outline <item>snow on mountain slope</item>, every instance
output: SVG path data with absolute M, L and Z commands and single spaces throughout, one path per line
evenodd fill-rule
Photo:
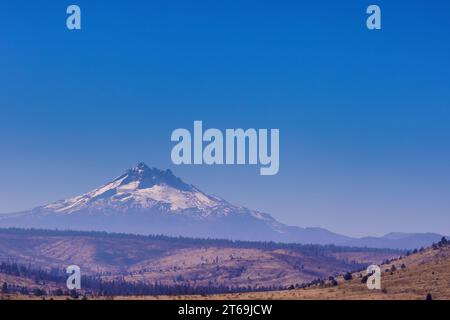
M 161 170 L 149 167 L 141 163 L 107 184 L 81 195 L 52 203 L 28 211 L 0 216 L 0 227 L 28 227 L 125 232 L 145 234 L 151 233 L 199 237 L 222 238 L 241 240 L 255 240 L 314 242 L 320 242 L 324 233 L 333 240 L 335 234 L 323 229 L 318 237 L 309 235 L 318 233 L 314 230 L 287 226 L 274 219 L 271 215 L 232 204 L 219 197 L 206 194 L 194 186 L 186 183 L 177 177 L 169 170 Z
M 268 214 L 233 205 L 219 197 L 206 194 L 194 186 L 186 183 L 177 177 L 169 170 L 161 170 L 149 167 L 142 162 L 107 184 L 81 195 L 58 201 L 28 211 L 8 215 L 9 217 L 20 218 L 32 215 L 33 218 L 42 217 L 96 216 L 131 215 L 137 212 L 145 214 L 139 218 L 158 215 L 175 216 L 182 216 L 191 219 L 206 219 L 210 222 L 215 219 L 232 216 L 256 220 L 264 224 L 274 232 L 281 233 L 286 232 L 286 226 L 280 223 Z
M 208 210 L 216 207 L 226 205 L 225 201 L 217 197 L 213 197 L 208 195 L 191 185 L 187 185 L 178 178 L 174 176 L 170 170 L 163 171 L 156 169 L 152 169 L 141 163 L 136 167 L 105 185 L 79 196 L 64 200 L 59 201 L 42 207 L 43 210 L 64 214 L 68 214 L 83 210 L 110 210 L 125 211 L 131 209 L 146 209 L 155 207 L 157 205 L 167 207 L 168 211 L 175 213 L 186 209 L 195 209 L 208 215 Z

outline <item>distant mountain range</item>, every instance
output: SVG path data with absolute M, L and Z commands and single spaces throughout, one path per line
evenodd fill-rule
M 330 244 L 352 246 L 386 248 L 411 249 L 429 245 L 440 240 L 442 236 L 434 233 L 421 234 L 391 233 L 381 237 L 352 238 L 320 228 L 304 228 L 286 225 L 276 220 L 269 214 L 234 205 L 219 197 L 206 194 L 196 187 L 184 182 L 169 170 L 158 170 L 141 163 L 109 183 L 82 195 L 41 206 L 28 211 L 0 215 L 0 227 L 10 227 L 101 231 L 143 234 L 159 234 L 200 238 L 219 238 L 237 240 L 289 242 L 308 244 Z

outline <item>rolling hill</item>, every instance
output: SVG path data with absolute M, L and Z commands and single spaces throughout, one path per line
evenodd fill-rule
M 352 273 L 352 280 L 345 280 L 343 276 L 344 272 L 339 275 L 335 272 L 324 276 L 330 270 L 325 270 L 321 281 L 315 280 L 297 287 L 293 286 L 289 289 L 259 292 L 252 292 L 200 295 L 181 294 L 167 295 L 125 295 L 110 296 L 88 295 L 88 299 L 124 299 L 193 300 L 203 300 L 207 299 L 216 300 L 269 300 L 273 299 L 306 300 L 425 300 L 428 296 L 435 300 L 450 300 L 450 244 L 441 242 L 431 247 L 416 251 L 405 256 L 398 256 L 390 254 L 391 258 L 386 258 L 380 266 L 382 271 L 381 282 L 381 290 L 368 290 L 364 281 L 365 271 L 357 271 Z M 358 250 L 354 249 L 349 251 L 344 248 L 333 248 L 322 247 L 321 255 L 339 257 L 338 260 L 352 257 L 361 259 L 367 262 L 373 257 L 379 258 L 390 256 L 386 253 Z M 62 284 L 53 282 L 39 283 L 28 277 L 7 275 L 0 271 L 0 283 L 6 282 L 26 286 L 33 290 L 40 289 L 50 292 L 56 288 L 63 288 Z M 34 294 L 8 293 L 0 296 L 4 299 L 42 299 Z M 210 256 L 206 250 L 202 251 L 203 261 L 209 261 L 213 257 L 217 257 L 217 247 L 225 248 L 217 242 Z M 262 250 L 271 255 L 275 248 L 270 246 Z M 239 247 L 251 248 L 253 243 L 240 243 Z M 53 296 L 54 299 L 65 299 L 65 296 Z M 278 255 L 278 250 L 289 251 L 286 247 L 283 249 L 276 249 Z M 172 260 L 169 265 L 178 266 Z M 189 261 L 188 257 L 183 257 L 184 261 Z M 330 276 L 337 282 L 332 283 Z M 117 234 L 113 237 L 123 237 Z M 185 267 L 192 268 L 193 264 Z M 133 279 L 130 274 L 128 280 Z M 99 237 L 99 233 L 94 236 Z M 252 249 L 257 251 L 262 249 Z M 166 259 L 171 259 L 169 255 Z
M 381 280 L 381 290 L 369 290 L 363 281 L 364 271 L 352 273 L 352 280 L 344 280 L 343 276 L 336 277 L 337 285 L 333 286 L 327 278 L 323 283 L 309 285 L 304 288 L 269 292 L 259 292 L 219 295 L 209 295 L 206 299 L 228 299 L 232 300 L 245 299 L 310 300 L 425 300 L 428 295 L 434 300 L 450 300 L 450 243 L 443 245 L 430 247 L 407 256 L 390 260 L 380 266 L 382 271 Z M 185 296 L 184 299 L 204 299 L 206 297 L 192 296 Z M 175 299 L 181 297 L 165 296 L 157 299 Z M 152 297 L 140 297 L 150 299 Z
M 11 229 L 0 229 L 0 262 L 12 263 L 33 269 L 49 272 L 53 270 L 64 270 L 68 265 L 79 265 L 83 275 L 96 277 L 104 281 L 120 280 L 130 283 L 152 284 L 156 282 L 169 286 L 180 285 L 198 286 L 259 287 L 283 288 L 292 285 L 306 283 L 315 279 L 352 270 L 357 270 L 371 263 L 378 263 L 388 258 L 398 256 L 401 252 L 393 250 L 274 243 L 182 238 L 174 238 L 163 236 L 144 236 L 95 232 L 75 232 Z

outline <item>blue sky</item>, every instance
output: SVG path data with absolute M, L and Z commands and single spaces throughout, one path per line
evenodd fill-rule
M 269 212 L 282 222 L 302 226 L 319 226 L 350 235 L 377 235 L 392 231 L 430 231 L 450 234 L 450 38 L 450 3 L 442 1 L 272 1 L 154 1 L 11 1 L 2 5 L 0 12 L 0 178 L 0 212 L 18 211 L 84 192 L 104 183 L 141 161 L 158 168 L 170 168 L 179 176 L 207 192 L 219 195 L 234 203 Z M 280 128 L 280 173 L 274 177 L 260 176 L 258 167 L 219 166 L 173 166 L 170 159 L 170 133 L 178 127 L 192 128 L 193 120 L 203 120 L 204 126 L 218 128 Z M 74 2 L 82 9 L 82 31 L 71 32 L 65 28 L 66 8 Z M 382 31 L 370 31 L 365 27 L 366 7 L 373 3 L 380 5 L 382 12 Z

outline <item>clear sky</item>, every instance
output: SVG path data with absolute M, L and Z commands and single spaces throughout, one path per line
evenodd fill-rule
M 450 5 L 447 1 L 323 1 L 250 0 L 204 1 L 101 1 L 95 0 L 41 1 L 7 1 L 0 8 L 0 212 L 18 211 L 85 192 L 106 182 L 141 161 L 158 168 L 171 168 L 177 176 L 209 193 L 217 194 L 233 203 L 268 212 L 284 223 L 302 226 L 318 226 L 349 235 L 378 235 L 392 231 L 409 231 L 450 233 Z M 170 133 L 177 128 L 192 128 L 193 120 L 203 120 L 204 126 L 218 128 L 280 128 L 280 173 L 275 176 L 259 176 L 259 167 L 173 166 L 170 159 Z M 369 31 L 365 25 L 367 5 L 377 3 L 382 9 L 382 31 Z M 82 11 L 82 31 L 68 31 L 65 24 L 67 5 L 78 4 Z

